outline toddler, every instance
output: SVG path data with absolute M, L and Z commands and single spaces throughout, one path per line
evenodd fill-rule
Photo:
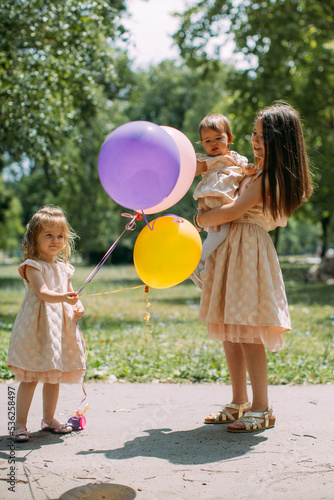
M 73 431 L 69 424 L 63 424 L 54 418 L 59 392 L 59 382 L 78 383 L 82 381 L 85 364 L 84 350 L 76 321 L 84 315 L 84 309 L 72 287 L 71 278 L 75 269 L 68 263 L 75 234 L 71 229 L 62 210 L 58 208 L 46 206 L 38 211 L 28 223 L 23 246 L 23 256 L 25 260 L 19 267 L 19 272 L 24 281 L 26 294 L 15 321 L 9 344 L 8 357 L 8 366 L 20 383 L 17 394 L 16 409 L 16 425 L 11 437 L 16 441 L 28 441 L 29 433 L 26 426 L 28 414 L 36 386 L 38 382 L 43 382 L 43 418 L 41 424 L 42 430 L 63 434 Z
M 234 201 L 238 195 L 241 182 L 248 176 L 252 176 L 257 172 L 257 168 L 252 164 L 248 164 L 248 159 L 234 151 L 228 151 L 233 138 L 231 127 L 229 121 L 223 114 L 208 114 L 200 123 L 199 127 L 200 141 L 206 154 L 197 154 L 197 164 L 196 175 L 202 174 L 202 179 L 197 186 L 193 196 L 198 202 L 198 212 L 200 213 Z M 215 229 L 213 228 L 201 228 L 209 231 L 208 235 L 203 244 L 200 263 L 191 277 L 195 284 L 201 288 L 202 282 L 208 278 L 205 269 L 205 261 L 227 237 L 229 230 L 229 224 L 223 224 Z

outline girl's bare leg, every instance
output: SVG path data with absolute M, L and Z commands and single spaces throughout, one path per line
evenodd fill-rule
M 25 382 L 21 382 L 19 386 L 17 394 L 16 409 L 16 428 L 21 426 L 26 427 L 27 422 L 28 414 L 37 383 L 38 382 L 31 382 L 29 383 Z
M 263 344 L 241 344 L 252 387 L 253 395 L 253 401 L 251 411 L 256 412 L 263 412 L 269 407 L 268 398 L 267 367 L 266 353 Z M 243 423 L 236 422 L 229 425 L 229 428 L 244 427 Z M 263 419 L 259 419 L 259 422 L 263 422 Z
M 224 346 L 225 354 L 229 371 L 232 386 L 232 390 L 233 396 L 232 403 L 238 404 L 242 404 L 248 402 L 247 387 L 247 376 L 246 361 L 244 355 L 243 349 L 241 344 L 224 341 Z
M 59 383 L 56 384 L 44 383 L 43 390 L 43 419 L 45 423 L 49 424 L 53 421 L 55 413 L 59 395 Z M 61 422 L 55 421 L 53 425 L 60 425 Z
M 265 349 L 263 344 L 242 344 L 245 359 L 252 387 L 253 395 L 252 411 L 257 412 L 262 412 L 268 408 L 268 392 L 267 369 L 267 362 Z
M 232 403 L 237 404 L 243 404 L 249 401 L 247 393 L 247 379 L 246 362 L 241 344 L 224 341 L 223 345 L 224 345 L 225 354 L 229 371 L 232 387 Z M 229 408 L 228 410 L 233 416 L 238 415 L 238 410 Z M 215 413 L 211 413 L 207 418 L 212 420 L 215 416 Z

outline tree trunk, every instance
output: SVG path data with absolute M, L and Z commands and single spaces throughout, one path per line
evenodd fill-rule
M 323 216 L 321 221 L 322 227 L 322 244 L 321 255 L 321 259 L 324 259 L 327 251 L 328 249 L 328 230 L 330 222 L 330 215 L 325 215 L 327 216 Z

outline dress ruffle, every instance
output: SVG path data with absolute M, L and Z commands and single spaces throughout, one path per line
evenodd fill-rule
M 68 372 L 62 372 L 58 370 L 53 370 L 42 372 L 38 372 L 26 370 L 19 368 L 15 366 L 9 366 L 9 367 L 15 376 L 15 380 L 18 382 L 24 382 L 28 383 L 33 382 L 38 382 L 54 384 L 61 383 L 82 383 L 84 370 L 75 370 Z

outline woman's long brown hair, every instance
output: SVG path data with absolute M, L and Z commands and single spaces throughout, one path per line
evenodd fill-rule
M 297 208 L 311 196 L 313 189 L 300 116 L 294 108 L 285 103 L 277 103 L 260 111 L 255 118 L 263 123 L 263 133 L 265 145 L 265 154 L 262 179 L 262 191 L 264 203 L 264 208 L 269 210 L 274 219 L 283 216 L 289 217 Z M 267 178 L 269 182 L 269 193 L 266 189 Z

